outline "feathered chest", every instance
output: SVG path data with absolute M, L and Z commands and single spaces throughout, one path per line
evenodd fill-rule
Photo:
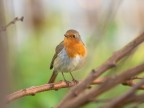
M 80 41 L 74 40 L 68 41 L 70 40 L 65 40 L 64 42 L 64 46 L 66 50 L 67 54 L 70 58 L 76 57 L 78 55 L 82 57 L 85 57 L 86 55 L 86 50 L 85 45 Z

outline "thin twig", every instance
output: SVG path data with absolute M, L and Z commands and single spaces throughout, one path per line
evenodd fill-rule
M 23 15 L 21 18 L 15 17 L 17 18 L 15 18 L 6 25 L 1 27 L 0 32 L 5 31 L 6 31 L 9 26 L 16 23 L 18 21 L 23 21 L 24 19 Z
M 121 84 L 128 86 L 134 86 L 138 84 L 132 80 L 128 80 L 123 83 Z M 139 87 L 139 89 L 144 90 L 144 85 L 143 85 Z

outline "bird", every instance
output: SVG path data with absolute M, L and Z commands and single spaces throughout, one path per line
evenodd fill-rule
M 61 72 L 64 80 L 67 84 L 69 81 L 67 81 L 64 75 L 64 73 L 70 73 L 71 76 L 73 81 L 76 82 L 78 82 L 73 76 L 71 72 L 75 71 L 81 68 L 83 65 L 85 61 L 87 54 L 87 49 L 85 45 L 82 40 L 80 35 L 79 32 L 73 29 L 71 29 L 67 31 L 66 32 L 64 35 L 64 39 L 60 44 L 56 46 L 55 51 L 55 53 L 50 64 L 50 69 L 54 69 L 53 70 L 52 74 L 48 82 L 49 83 L 54 83 L 55 80 L 59 72 Z

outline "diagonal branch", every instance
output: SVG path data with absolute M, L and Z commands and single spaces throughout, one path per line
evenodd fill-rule
M 124 47 L 113 54 L 109 59 L 96 69 L 91 71 L 91 73 L 80 83 L 76 86 L 71 89 L 71 90 L 59 104 L 57 107 L 60 108 L 65 108 L 63 107 L 64 103 L 68 103 L 65 101 L 69 101 L 69 102 L 85 90 L 88 85 L 90 85 L 91 82 L 97 78 L 106 71 L 114 67 L 115 67 L 118 62 L 129 54 L 139 45 L 143 42 L 144 42 L 144 32 L 142 33 L 135 39 L 129 43 Z
M 0 29 L 0 33 L 2 31 L 6 31 L 9 26 L 16 23 L 18 21 L 23 21 L 24 19 L 23 15 L 21 18 L 15 17 L 17 18 L 15 18 L 6 25 L 1 27 Z
M 116 77 L 113 78 L 113 77 L 107 79 L 100 87 L 96 88 L 96 87 L 88 92 L 86 93 L 82 93 L 74 99 L 70 100 L 72 101 L 68 101 L 61 107 L 66 108 L 79 108 L 81 106 L 86 104 L 90 102 L 89 99 L 93 99 L 93 98 L 97 97 L 105 92 L 106 92 L 119 84 L 122 83 L 128 79 L 129 79 L 134 76 L 143 72 L 144 70 L 144 63 L 142 64 L 141 64 L 135 67 L 125 71 L 121 74 Z
M 135 92 L 138 88 L 139 90 L 139 86 L 140 88 L 144 83 L 144 79 L 142 79 L 142 80 L 130 89 L 129 91 L 122 95 L 116 98 L 111 100 L 110 102 L 109 100 L 109 104 L 105 106 L 101 107 L 104 108 L 122 108 L 122 107 L 127 99 L 131 98 L 134 94 L 135 96 Z
M 135 94 L 131 94 L 131 97 L 127 99 L 126 98 L 122 101 L 124 102 L 122 102 L 118 105 L 115 105 L 117 106 L 113 108 L 122 108 L 123 105 L 124 107 L 124 105 L 132 103 L 133 104 L 134 103 L 138 103 L 134 105 L 136 105 L 136 106 L 144 102 L 144 94 L 137 95 Z M 114 98 L 110 99 L 97 99 L 93 98 L 95 99 L 90 99 L 91 102 L 98 103 L 106 103 L 106 105 L 99 108 L 110 108 L 108 107 L 112 105 L 110 105 L 112 101 L 117 100 L 117 96 L 116 98 L 112 99 Z M 138 108 L 136 107 L 131 107 L 134 108 Z M 112 108 L 114 107 L 109 107 Z

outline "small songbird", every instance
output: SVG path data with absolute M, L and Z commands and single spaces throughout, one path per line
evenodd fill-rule
M 64 41 L 63 41 L 56 47 L 54 56 L 53 57 L 50 65 L 50 69 L 54 68 L 53 71 L 52 75 L 48 83 L 52 83 L 54 82 L 56 77 L 58 74 L 58 72 L 61 72 L 64 79 L 64 81 L 68 82 L 65 78 L 63 73 L 65 72 L 69 72 L 74 82 L 75 81 L 76 81 L 73 76 L 71 72 L 77 70 L 82 67 L 83 64 L 85 60 L 87 53 L 86 47 L 85 46 L 81 39 L 80 34 L 75 30 L 71 29 L 69 30 L 64 34 L 65 38 L 64 36 Z

